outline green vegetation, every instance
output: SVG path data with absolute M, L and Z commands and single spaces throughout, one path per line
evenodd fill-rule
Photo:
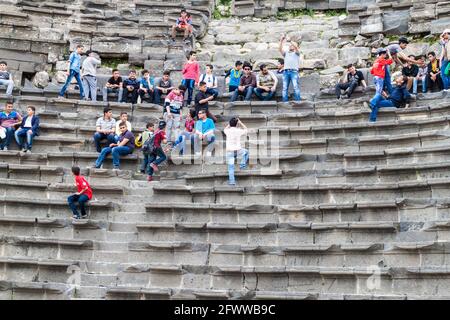
M 293 9 L 291 10 L 279 10 L 277 14 L 277 18 L 294 18 L 304 16 L 308 16 L 313 17 L 315 13 L 314 10 L 310 9 Z
M 217 5 L 214 9 L 213 14 L 212 12 L 213 18 L 217 20 L 231 17 L 231 10 L 232 0 L 219 0 Z M 222 6 L 225 7 L 225 11 L 221 11 L 218 7 L 218 6 Z
M 113 68 L 118 68 L 116 67 L 120 64 L 127 64 L 128 62 L 128 60 L 124 58 L 105 58 L 103 59 L 102 60 L 102 67 Z
M 344 9 L 338 9 L 334 10 L 328 10 L 324 11 L 325 15 L 329 17 L 341 16 L 342 15 L 347 15 L 347 11 Z

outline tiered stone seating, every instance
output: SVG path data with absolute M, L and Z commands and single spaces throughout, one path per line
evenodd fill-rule
M 21 111 L 29 104 L 36 105 L 42 119 L 42 135 L 37 139 L 32 154 L 21 154 L 15 149 L 0 154 L 0 266 L 5 271 L 0 278 L 0 299 L 38 298 L 43 299 L 264 299 L 407 299 L 448 297 L 449 213 L 448 112 L 450 105 L 447 93 L 420 96 L 409 109 L 381 110 L 379 123 L 367 125 L 368 111 L 361 106 L 365 96 L 336 105 L 335 101 L 322 95 L 301 103 L 214 103 L 210 109 L 219 116 L 217 136 L 231 116 L 237 114 L 250 126 L 251 134 L 268 129 L 276 129 L 280 131 L 279 167 L 255 163 L 247 171 L 237 172 L 238 186 L 228 187 L 225 163 L 164 164 L 156 182 L 149 184 L 137 170 L 142 154 L 136 152 L 122 161 L 122 171 L 111 171 L 111 160 L 106 160 L 105 169 L 89 169 L 97 154 L 93 152 L 92 137 L 96 120 L 105 105 L 24 94 L 16 98 L 16 107 Z M 93 186 L 95 199 L 89 205 L 89 220 L 71 221 L 65 198 L 73 191 L 70 167 L 77 163 Z M 134 105 L 110 103 L 116 116 L 122 110 L 128 111 L 133 127 L 139 132 L 148 120 L 155 120 L 161 116 L 161 107 L 153 105 Z M 275 155 L 270 153 L 262 160 L 274 160 Z M 250 143 L 255 146 L 261 138 L 250 139 Z

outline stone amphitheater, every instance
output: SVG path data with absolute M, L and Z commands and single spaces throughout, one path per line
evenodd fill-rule
M 17 84 L 13 94 L 15 108 L 23 112 L 29 104 L 35 106 L 41 119 L 41 135 L 35 139 L 33 153 L 22 153 L 13 148 L 0 154 L 0 299 L 446 299 L 450 298 L 450 160 L 450 93 L 444 92 L 419 94 L 408 109 L 381 109 L 378 123 L 368 124 L 369 110 L 362 106 L 374 92 L 356 93 L 352 99 L 339 102 L 323 89 L 335 83 L 343 63 L 356 62 L 362 69 L 370 65 L 372 47 L 387 44 L 390 36 L 404 34 L 423 37 L 409 47 L 425 52 L 434 46 L 426 40 L 450 26 L 450 3 L 437 1 L 287 0 L 233 0 L 230 5 L 231 18 L 213 20 L 218 4 L 208 0 L 175 1 L 113 0 L 44 1 L 0 0 L 0 60 L 6 60 Z M 110 158 L 103 169 L 88 169 L 97 156 L 92 138 L 96 120 L 108 104 L 116 115 L 127 110 L 135 133 L 143 131 L 146 122 L 161 117 L 161 105 L 76 101 L 78 91 L 71 88 L 68 99 L 58 99 L 58 65 L 79 42 L 99 53 L 102 58 L 127 59 L 124 64 L 149 68 L 157 75 L 168 68 L 178 80 L 186 50 L 197 47 L 201 64 L 213 62 L 219 75 L 239 56 L 255 63 L 276 58 L 273 45 L 285 28 L 302 43 L 302 102 L 227 102 L 224 82 L 221 76 L 221 98 L 210 105 L 210 110 L 218 116 L 217 137 L 231 116 L 237 115 L 251 128 L 247 145 L 261 156 L 245 171 L 237 172 L 237 187 L 227 186 L 227 168 L 219 151 L 211 161 L 176 164 L 177 158 L 165 163 L 152 184 L 136 170 L 143 158 L 139 151 L 122 159 L 122 170 L 113 170 Z M 93 187 L 94 197 L 89 206 L 89 220 L 71 220 L 66 198 L 74 189 L 70 166 L 78 165 Z M 196 31 L 192 42 L 169 45 L 167 34 L 183 5 L 192 14 Z M 277 21 L 276 15 L 287 9 L 318 10 L 316 18 L 298 17 L 291 21 Z M 278 133 L 279 143 L 262 139 L 267 132 Z M 261 35 L 251 31 L 257 24 L 271 26 Z M 338 9 L 347 12 L 342 16 L 329 16 L 319 13 Z M 106 79 L 111 69 L 102 68 L 98 79 Z M 0 105 L 10 98 L 0 94 Z M 240 39 L 232 26 L 240 26 Z

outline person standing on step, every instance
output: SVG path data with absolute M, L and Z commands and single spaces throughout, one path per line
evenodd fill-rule
M 211 119 L 215 122 L 217 122 L 217 118 L 209 111 L 209 101 L 213 101 L 214 97 L 213 95 L 208 95 L 208 90 L 207 86 L 205 82 L 201 81 L 199 84 L 199 90 L 195 97 L 195 110 L 197 117 L 200 110 L 205 110 L 207 114 L 207 117 Z
M 241 147 L 241 137 L 247 135 L 247 128 L 239 119 L 234 117 L 230 121 L 228 125 L 224 130 L 226 137 L 226 156 L 228 168 L 229 180 L 229 185 L 236 185 L 235 176 L 234 174 L 235 170 L 235 159 L 241 158 L 240 167 L 241 170 L 246 169 L 249 156 L 248 150 Z
M 441 52 L 440 60 L 441 70 L 441 74 L 443 85 L 444 90 L 446 90 L 450 89 L 450 74 L 446 75 L 446 70 L 449 64 L 450 58 L 450 29 L 447 29 L 441 34 L 440 39 L 440 43 L 439 43 L 442 49 Z
M 83 53 L 84 45 L 77 45 L 75 51 L 70 54 L 68 62 L 67 79 L 64 85 L 59 93 L 59 98 L 62 98 L 67 90 L 74 76 L 76 80 L 80 89 L 80 100 L 83 100 L 85 96 L 84 92 L 83 83 L 80 76 L 81 62 L 81 54 Z
M 352 95 L 355 89 L 359 86 L 363 85 L 363 91 L 364 93 L 367 87 L 363 73 L 359 70 L 352 64 L 347 66 L 347 70 L 346 75 L 344 75 L 345 81 L 336 85 L 335 91 L 337 99 L 349 99 Z M 341 90 L 344 90 L 344 94 L 341 94 Z
M 170 78 L 170 71 L 164 71 L 162 76 L 159 80 L 155 85 L 154 98 L 154 103 L 156 104 L 160 104 L 162 95 L 166 95 L 170 93 L 176 87 L 173 85 L 173 81 Z
M 183 32 L 184 36 L 183 41 L 187 41 L 191 35 L 192 35 L 193 31 L 192 19 L 189 13 L 184 9 L 182 9 L 180 13 L 180 17 L 178 18 L 177 19 L 175 25 L 172 26 L 171 38 L 171 42 L 174 43 L 176 38 L 177 32 Z
M 112 108 L 106 107 L 103 111 L 103 117 L 98 118 L 96 122 L 96 132 L 93 137 L 97 152 L 100 153 L 102 148 L 101 147 L 101 141 L 106 139 L 108 142 L 108 144 L 115 143 L 116 141 L 115 132 L 116 134 L 116 121 L 112 115 Z
M 428 67 L 427 81 L 428 91 L 430 92 L 443 90 L 443 83 L 441 75 L 441 70 L 440 65 L 435 52 L 429 52 L 428 55 L 429 62 Z
M 387 81 L 385 76 L 389 74 L 389 67 L 393 62 L 390 52 L 386 49 L 380 47 L 377 51 L 378 58 L 375 61 L 370 71 L 373 76 L 373 80 L 375 85 L 376 91 L 375 95 L 382 95 L 385 88 L 387 88 L 388 92 L 393 90 L 389 87 L 390 83 L 390 75 Z M 389 59 L 385 58 L 389 57 Z
M 14 87 L 14 83 L 12 75 L 7 69 L 7 62 L 3 61 L 0 61 L 0 85 L 2 85 L 6 86 L 6 94 L 7 96 L 11 96 L 13 92 Z
M 147 141 L 152 138 L 155 132 L 154 128 L 154 124 L 150 122 L 149 121 L 146 125 L 146 130 L 143 132 L 141 137 L 142 145 Z M 145 174 L 147 166 L 148 166 L 149 155 L 144 154 L 144 158 L 141 167 L 140 172 L 143 174 Z
M 167 157 L 163 148 L 161 144 L 167 143 L 166 135 L 165 131 L 166 125 L 166 121 L 159 121 L 158 128 L 155 132 L 153 138 L 153 151 L 149 154 L 147 170 L 148 176 L 147 180 L 150 182 L 153 181 L 153 176 L 154 172 L 159 170 L 158 165 L 165 161 Z
M 142 73 L 143 77 L 140 79 L 140 83 L 139 94 L 141 98 L 141 103 L 145 101 L 151 104 L 154 100 L 154 78 L 150 76 L 150 72 L 147 70 L 143 70 Z
M 92 194 L 93 196 L 92 190 L 90 186 L 85 177 L 81 176 L 79 167 L 74 166 L 71 170 L 73 175 L 75 179 L 75 185 L 77 188 L 77 193 L 74 194 L 68 197 L 68 202 L 69 206 L 72 211 L 74 219 L 87 218 L 87 215 L 85 207 L 88 201 L 92 199 Z M 76 203 L 78 203 L 81 212 L 81 216 L 77 209 Z
M 379 108 L 390 107 L 401 108 L 399 107 L 405 106 L 405 108 L 409 108 L 411 96 L 406 87 L 407 77 L 400 75 L 395 79 L 396 85 L 393 89 L 391 94 L 385 100 L 382 95 L 376 94 L 374 98 L 370 102 L 369 106 L 372 111 L 371 112 L 369 119 L 370 122 L 376 122 Z M 364 104 L 367 105 L 366 101 Z
M 413 89 L 413 93 L 417 95 L 417 78 L 416 80 L 419 71 L 419 67 L 417 65 L 410 63 L 412 62 L 407 62 L 406 66 L 403 67 L 402 71 L 402 75 L 406 76 L 408 80 L 407 83 L 407 87 L 408 91 L 412 91 L 410 90 Z M 411 55 L 408 57 L 415 60 L 415 55 Z
M 193 93 L 195 85 L 199 82 L 200 68 L 198 63 L 196 60 L 196 51 L 191 51 L 188 56 L 188 61 L 184 66 L 182 70 L 183 79 L 181 84 L 186 87 L 188 91 L 187 106 L 190 106 L 193 98 Z
M 135 138 L 131 131 L 128 130 L 125 122 L 120 122 L 119 127 L 121 134 L 117 143 L 112 143 L 107 147 L 103 148 L 95 164 L 95 168 L 100 169 L 107 155 L 111 153 L 113 158 L 113 168 L 117 170 L 120 169 L 120 156 L 124 156 L 130 154 L 134 151 L 135 145 Z
M 127 130 L 131 132 L 132 130 L 131 124 L 128 120 L 128 116 L 127 112 L 123 111 L 122 111 L 120 115 L 120 117 L 118 121 L 116 121 L 115 140 L 115 142 L 118 142 L 121 134 L 120 125 L 121 121 L 122 122 L 126 123 L 127 129 Z
M 243 73 L 242 70 L 243 63 L 241 61 L 237 61 L 234 68 L 230 70 L 225 74 L 225 79 L 230 76 L 228 87 L 229 85 L 229 92 L 232 93 L 237 89 L 240 84 L 240 80 Z
M 215 128 L 215 125 L 212 119 L 206 117 L 206 113 L 207 114 L 206 110 L 200 110 L 198 113 L 198 120 L 195 125 L 195 131 L 191 139 L 191 143 L 194 144 L 194 151 L 196 156 L 201 156 L 201 147 L 204 141 L 208 144 L 207 149 L 206 156 L 209 157 L 212 155 L 212 149 L 214 148 L 215 136 L 214 132 Z
M 184 97 L 183 94 L 186 89 L 185 85 L 180 85 L 179 87 L 171 91 L 167 96 L 165 100 L 164 113 L 164 120 L 166 123 L 166 132 L 167 138 L 170 143 L 174 143 L 179 133 L 182 117 L 182 113 Z
M 17 111 L 13 110 L 13 101 L 7 101 L 5 105 L 5 109 L 0 114 L 0 125 L 3 129 L 5 137 L 0 144 L 0 150 L 7 151 L 10 145 L 11 141 L 14 136 L 16 126 L 21 125 L 23 119 L 21 115 Z
M 118 93 L 118 100 L 119 104 L 122 100 L 123 92 L 123 80 L 118 70 L 117 69 L 113 69 L 112 73 L 112 77 L 108 80 L 104 88 L 103 89 L 103 101 L 106 102 L 108 101 L 108 93 L 114 92 L 113 93 Z
M 256 82 L 257 86 L 254 90 L 255 95 L 260 99 L 264 101 L 270 100 L 274 97 L 278 83 L 278 79 L 273 72 L 269 71 L 267 65 L 261 63 L 260 68 L 260 72 L 256 76 Z
M 35 113 L 35 106 L 27 106 L 27 115 L 23 119 L 20 127 L 15 133 L 15 139 L 19 147 L 22 152 L 31 152 L 33 140 L 34 137 L 39 135 L 39 127 L 40 121 L 39 117 Z
M 294 90 L 294 101 L 301 101 L 301 96 L 299 84 L 300 53 L 297 43 L 289 40 L 289 50 L 284 50 L 284 45 L 286 38 L 284 34 L 280 41 L 279 48 L 280 52 L 284 58 L 283 86 L 283 92 L 282 96 L 283 102 L 288 102 L 289 98 L 289 87 L 291 82 Z
M 206 73 L 201 75 L 198 82 L 202 82 L 206 83 L 206 94 L 214 96 L 214 100 L 218 97 L 219 93 L 217 89 L 218 89 L 218 82 L 216 77 L 213 73 L 213 67 L 211 64 L 207 64 L 206 67 Z
M 248 63 L 244 63 L 244 68 L 243 66 L 244 73 L 240 79 L 240 83 L 238 87 L 233 93 L 233 94 L 230 99 L 231 103 L 237 100 L 239 96 L 244 96 L 244 101 L 251 101 L 252 95 L 253 93 L 253 89 L 256 88 L 256 76 L 252 71 L 252 66 Z
M 84 91 L 86 95 L 84 99 L 89 100 L 89 95 L 92 102 L 97 102 L 97 67 L 101 64 L 101 60 L 97 58 L 98 55 L 92 51 L 87 51 L 87 58 L 83 61 L 82 68 L 82 78 L 84 87 Z
M 122 100 L 123 103 L 129 103 L 136 104 L 138 98 L 140 85 L 140 81 L 136 78 L 137 75 L 135 70 L 130 70 L 129 74 L 129 78 L 123 81 L 123 91 L 124 89 Z

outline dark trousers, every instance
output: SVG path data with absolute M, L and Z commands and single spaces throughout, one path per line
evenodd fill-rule
M 76 203 L 78 202 L 82 216 L 86 216 L 87 214 L 85 210 L 85 205 L 89 200 L 88 196 L 84 194 L 80 195 L 75 194 L 68 197 L 68 202 L 69 206 L 73 213 L 73 215 L 79 218 L 80 216 L 77 210 Z
M 432 92 L 436 90 L 439 91 L 443 90 L 443 82 L 441 76 L 442 75 L 437 75 L 436 80 L 437 81 L 434 81 L 432 80 L 430 75 L 427 75 L 426 82 L 427 80 L 427 84 L 428 92 Z
M 339 83 L 336 85 L 335 92 L 338 99 L 340 98 L 341 94 L 341 90 L 347 90 L 348 88 L 347 96 L 350 98 L 355 88 L 357 87 L 358 83 L 356 82 L 349 82 L 345 83 Z
M 188 91 L 187 105 L 189 106 L 191 104 L 192 100 L 195 83 L 195 80 L 193 79 L 183 79 L 182 81 L 182 85 L 186 86 Z
M 138 90 L 136 89 L 132 91 L 129 91 L 125 88 L 123 92 L 122 102 L 136 104 L 137 102 L 138 94 Z
M 154 164 L 158 165 L 167 159 L 167 156 L 166 156 L 162 147 L 158 147 L 153 154 L 149 155 L 148 159 L 147 170 L 148 175 L 151 176 L 153 175 L 154 171 L 150 164 L 154 163 Z
M 141 96 L 141 102 L 147 101 L 145 102 L 152 103 L 154 100 L 154 92 L 148 89 L 147 94 L 142 90 L 140 88 L 139 93 L 140 98 Z

